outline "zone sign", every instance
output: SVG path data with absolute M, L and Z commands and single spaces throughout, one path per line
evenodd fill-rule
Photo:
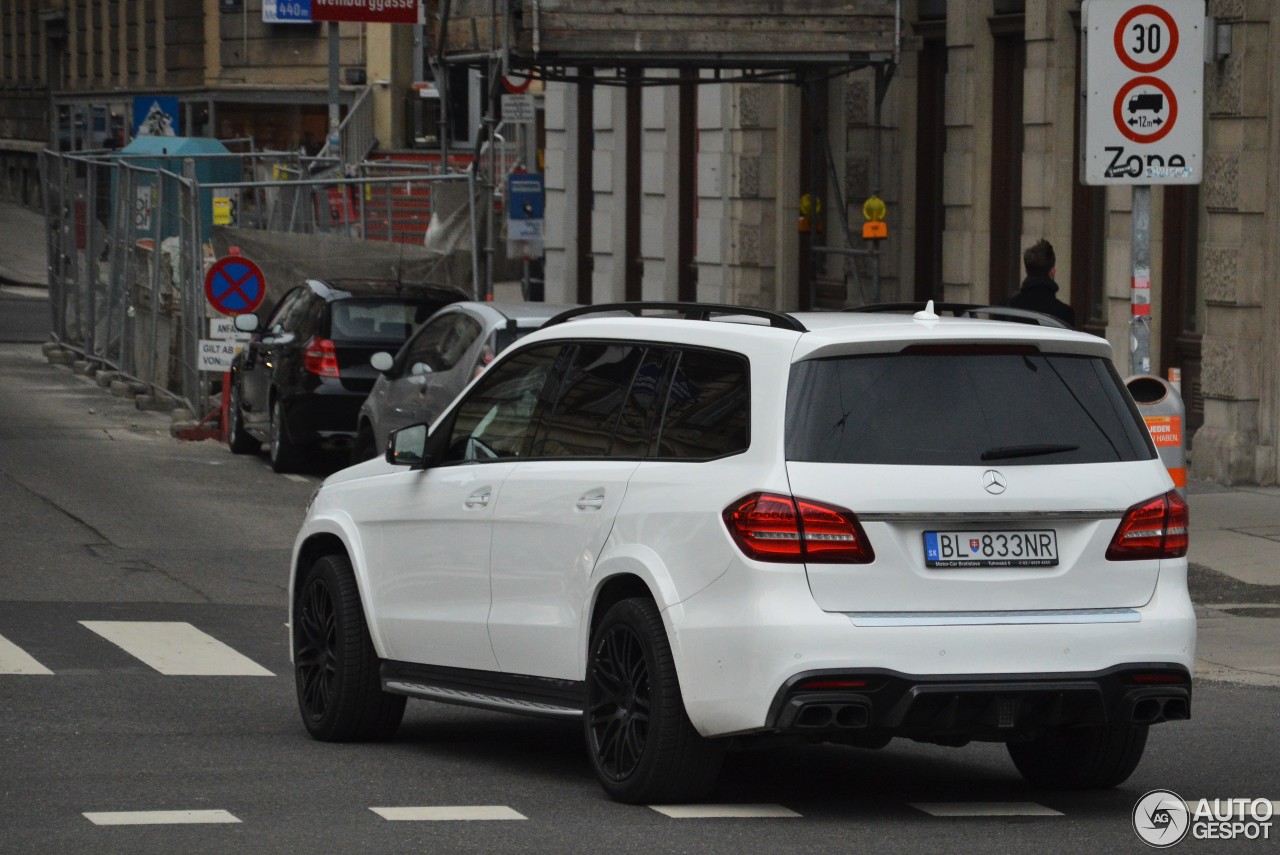
M 1083 88 L 1085 125 L 1083 181 L 1092 185 L 1121 184 L 1125 185 L 1200 184 L 1203 140 L 1203 74 L 1205 7 L 1203 0 L 1161 0 L 1157 3 L 1128 0 L 1083 0 L 1082 25 L 1085 41 L 1085 84 Z

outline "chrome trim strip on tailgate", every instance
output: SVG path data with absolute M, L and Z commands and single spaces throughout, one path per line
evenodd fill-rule
M 1126 509 L 1101 509 L 1103 510 L 1057 511 L 1043 511 L 1039 512 L 1015 511 L 985 513 L 981 512 L 923 513 L 914 512 L 894 513 L 868 513 L 858 512 L 857 516 L 862 522 L 874 521 L 897 522 L 922 522 L 926 523 L 966 521 L 1002 523 L 1019 521 L 1038 522 L 1046 520 L 1094 520 L 1119 519 L 1124 516 Z
M 1008 611 L 936 612 L 901 612 L 845 613 L 856 627 L 1021 625 L 1135 623 L 1141 621 L 1141 613 L 1129 608 L 1108 609 Z

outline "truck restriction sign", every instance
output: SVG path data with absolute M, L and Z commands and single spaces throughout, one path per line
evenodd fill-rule
M 1083 94 L 1085 125 L 1083 180 L 1088 184 L 1199 184 L 1203 137 L 1203 0 L 1164 0 L 1159 4 L 1129 0 L 1085 0 L 1082 8 L 1085 49 Z

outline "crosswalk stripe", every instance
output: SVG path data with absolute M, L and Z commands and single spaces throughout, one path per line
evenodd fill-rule
M 371 811 L 389 821 L 459 821 L 494 820 L 524 820 L 528 818 L 507 806 L 442 806 L 370 807 Z
M 174 676 L 276 676 L 269 671 L 211 636 L 184 622 L 118 621 L 79 621 L 82 625 L 106 639 L 161 673 Z
M 1028 802 L 931 802 L 929 803 L 909 803 L 912 807 L 936 817 L 954 818 L 959 817 L 1007 816 L 1063 816 L 1060 812 L 1036 803 Z
M 704 804 L 700 805 L 649 805 L 651 809 L 668 817 L 678 819 L 743 818 L 798 818 L 802 815 L 780 805 L 762 804 Z
M 240 823 L 242 821 L 225 810 L 158 810 L 152 811 L 109 812 L 86 812 L 82 814 L 94 824 L 99 826 L 140 825 L 196 824 Z
M 0 636 L 0 674 L 23 675 L 51 675 L 53 672 L 46 668 L 23 650 L 2 636 Z

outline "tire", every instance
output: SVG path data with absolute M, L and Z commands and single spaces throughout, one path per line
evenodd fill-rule
M 248 434 L 244 427 L 240 408 L 241 396 L 237 383 L 233 380 L 231 384 L 231 392 L 228 410 L 229 425 L 228 436 L 230 451 L 235 454 L 257 454 L 261 448 L 261 442 Z
M 358 430 L 356 438 L 352 447 L 350 462 L 353 465 L 367 461 L 377 456 L 377 449 L 371 426 L 367 423 L 363 423 Z
M 275 398 L 272 403 L 269 431 L 269 455 L 272 468 L 276 473 L 287 473 L 296 471 L 301 463 L 301 450 L 287 435 L 287 429 L 283 423 L 283 409 L 279 398 Z
M 1116 786 L 1128 779 L 1140 761 L 1146 744 L 1148 729 L 1146 725 L 1121 724 L 1114 725 L 1058 729 L 1031 741 L 1007 743 L 1007 748 L 1015 766 L 1030 784 L 1050 789 L 1069 790 L 1105 789 Z
M 650 599 L 634 598 L 618 602 L 610 608 L 592 634 L 587 676 L 587 707 L 583 719 L 589 758 L 602 786 L 611 798 L 629 804 L 676 803 L 705 798 L 715 786 L 723 757 L 723 744 L 700 736 L 685 713 L 669 642 L 657 607 Z
M 299 586 L 297 603 L 293 617 L 292 635 L 297 697 L 304 725 L 313 738 L 323 741 L 363 741 L 389 738 L 395 733 L 404 714 L 406 698 L 381 691 L 379 661 L 369 635 L 350 561 L 344 556 L 332 555 L 316 560 Z

